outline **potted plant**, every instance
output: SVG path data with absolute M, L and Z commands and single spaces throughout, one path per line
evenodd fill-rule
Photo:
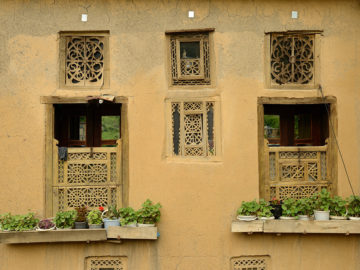
M 282 203 L 282 215 L 280 218 L 280 219 L 289 220 L 294 220 L 298 218 L 298 215 L 299 211 L 297 203 L 295 199 L 291 198 L 286 198 Z
M 272 209 L 271 211 L 273 215 L 276 218 L 274 219 L 279 219 L 282 214 L 281 200 L 277 199 L 278 198 L 273 197 L 270 202 L 270 207 L 271 205 Z
M 95 229 L 102 228 L 103 223 L 102 218 L 102 212 L 100 210 L 96 209 L 90 211 L 87 216 L 87 219 L 89 226 L 90 229 Z
M 346 220 L 347 218 L 347 211 L 346 207 L 347 205 L 347 201 L 342 198 L 338 196 L 335 196 L 335 197 L 331 199 L 329 210 L 330 210 L 330 219 L 335 220 Z
M 75 227 L 75 229 L 85 229 L 87 228 L 86 219 L 87 213 L 87 209 L 84 205 L 83 207 L 77 207 L 75 208 L 76 212 Z
M 104 228 L 106 229 L 110 226 L 120 226 L 120 222 L 119 217 L 120 219 L 120 214 L 115 205 L 110 205 L 106 211 L 105 209 L 102 213 L 102 216 L 104 224 Z M 100 211 L 104 208 L 100 207 L 99 208 Z
M 245 221 L 251 221 L 256 219 L 257 218 L 256 215 L 259 210 L 260 206 L 255 200 L 247 202 L 243 201 L 240 207 L 238 208 L 237 213 L 237 219 Z
M 137 211 L 137 222 L 139 227 L 155 226 L 155 225 L 160 219 L 161 214 L 160 212 L 160 208 L 162 207 L 160 203 L 158 203 L 154 205 L 151 200 L 147 199 L 142 205 L 142 208 Z
M 354 220 L 360 220 L 360 197 L 358 196 L 351 195 L 348 199 L 348 213 L 349 219 Z
M 3 215 L 2 215 L 0 219 L 1 226 L 2 230 L 7 231 L 25 231 L 34 230 L 39 220 L 36 218 L 34 213 L 30 213 L 23 215 L 11 215 L 11 213 L 7 213 Z
M 126 208 L 122 208 L 118 211 L 120 212 L 121 220 L 120 219 L 121 226 L 130 227 L 136 227 L 137 221 L 137 213 L 133 208 L 129 207 L 124 207 Z
M 313 213 L 313 201 L 309 198 L 303 198 L 298 200 L 297 201 L 298 214 L 299 220 L 309 220 Z
M 313 202 L 314 206 L 314 212 L 315 220 L 329 220 L 329 215 L 330 211 L 329 210 L 331 202 L 331 199 L 330 194 L 325 188 L 320 191 L 322 192 L 315 193 L 312 197 Z
M 265 220 L 267 220 L 274 219 L 274 218 L 273 214 L 271 210 L 273 210 L 273 209 L 269 202 L 265 201 L 264 199 L 260 199 L 259 202 L 259 209 L 257 213 L 257 215 L 260 219 Z
M 0 226 L 2 231 L 9 231 L 14 230 L 13 226 L 14 222 L 14 217 L 10 214 L 12 213 L 5 213 L 0 216 Z
M 55 222 L 54 224 L 51 219 L 43 219 L 41 220 L 40 220 L 37 226 L 36 230 L 39 231 L 44 231 L 55 230 L 56 228 Z
M 76 217 L 77 214 L 75 210 L 72 210 L 68 211 L 63 211 L 57 212 L 57 213 L 54 219 L 54 223 L 55 223 L 57 228 L 60 229 L 72 229 L 74 225 Z

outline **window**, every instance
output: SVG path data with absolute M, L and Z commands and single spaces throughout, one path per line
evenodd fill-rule
M 87 257 L 85 261 L 86 266 L 85 270 L 126 270 L 127 268 L 127 261 L 125 257 Z
M 269 256 L 242 256 L 240 257 L 236 257 L 231 259 L 231 269 L 234 270 L 268 270 L 270 269 L 269 262 Z
M 170 34 L 170 51 L 171 73 L 172 85 L 211 85 L 210 76 L 210 53 L 209 32 L 189 32 L 187 33 Z
M 316 33 L 292 32 L 288 32 L 284 33 L 270 33 L 270 51 L 270 68 L 269 72 L 270 76 L 269 80 L 271 87 L 280 88 L 292 87 L 301 88 L 314 88 L 318 80 L 318 76 L 317 72 L 319 63 L 318 64 L 319 54 L 318 45 Z
M 269 199 L 275 197 L 282 200 L 290 197 L 297 199 L 311 196 L 325 187 L 334 194 L 337 179 L 336 146 L 333 139 L 334 133 L 330 131 L 330 119 L 336 128 L 335 100 L 330 97 L 324 100 L 315 98 L 302 99 L 286 98 L 259 98 L 260 108 L 259 122 L 260 196 Z
M 171 108 L 171 121 L 168 125 L 172 127 L 169 133 L 171 134 L 170 142 L 171 156 L 198 157 L 213 157 L 217 155 L 219 150 L 219 135 L 216 128 L 218 120 L 217 117 L 217 101 L 213 100 L 172 101 L 168 103 Z
M 91 209 L 101 206 L 116 205 L 121 206 L 121 163 L 122 149 L 120 128 L 121 122 L 120 120 L 121 104 L 109 103 L 105 101 L 101 105 L 95 100 L 85 104 L 55 104 L 55 119 L 53 157 L 53 183 L 52 188 L 54 197 L 53 202 L 53 212 L 69 210 L 76 207 L 85 206 Z
M 103 32 L 93 33 L 72 33 L 62 32 L 60 35 L 60 40 L 61 44 L 60 49 L 61 53 L 60 58 L 60 87 L 85 88 L 94 87 L 98 88 L 103 87 L 108 87 L 109 80 L 108 75 L 109 64 L 108 57 L 108 34 Z

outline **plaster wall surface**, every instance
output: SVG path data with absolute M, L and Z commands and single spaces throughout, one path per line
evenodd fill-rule
M 139 0 L 129 1 L 61 0 L 16 1 L 0 0 L 0 212 L 22 213 L 34 210 L 40 217 L 45 211 L 45 105 L 40 103 L 40 96 L 57 96 L 66 97 L 108 94 L 128 97 L 129 153 L 129 205 L 138 208 L 146 198 L 161 202 L 163 206 L 159 229 L 162 236 L 155 242 L 127 241 L 122 245 L 104 244 L 68 244 L 0 245 L 0 270 L 35 269 L 82 269 L 85 256 L 119 255 L 129 257 L 129 269 L 213 270 L 230 269 L 230 257 L 245 255 L 270 255 L 271 269 L 359 269 L 360 249 L 359 236 L 311 235 L 290 235 L 286 236 L 234 234 L 230 232 L 230 225 L 241 202 L 259 197 L 257 98 L 261 96 L 278 97 L 320 97 L 319 90 L 275 90 L 265 88 L 265 63 L 264 44 L 266 32 L 293 30 L 321 30 L 320 65 L 320 81 L 325 95 L 337 97 L 338 139 L 355 193 L 360 193 L 360 60 L 360 2 L 356 0 L 333 1 L 317 0 L 295 1 L 257 0 L 229 1 L 211 0 L 207 1 Z M 187 160 L 173 161 L 166 158 L 165 98 L 176 95 L 204 95 L 219 96 L 221 107 L 220 115 L 221 149 L 219 161 L 195 161 Z M 65 90 L 59 88 L 59 31 L 90 31 L 105 30 L 110 31 L 110 88 L 99 90 Z M 166 30 L 213 28 L 214 86 L 208 88 L 188 89 L 169 89 Z M 338 167 L 338 194 L 344 196 L 352 194 L 339 158 Z M 80 22 L 81 13 L 88 13 L 88 23 Z M 195 19 L 187 18 L 187 10 L 195 10 Z M 291 10 L 298 10 L 299 19 L 291 19 Z

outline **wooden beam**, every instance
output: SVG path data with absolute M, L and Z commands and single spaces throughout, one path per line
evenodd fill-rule
M 169 30 L 165 31 L 165 34 L 177 34 L 186 33 L 203 32 L 214 32 L 215 30 L 215 28 L 202 28 L 198 29 L 190 29 L 174 30 Z
M 45 104 L 75 104 L 88 103 L 94 96 L 75 96 L 71 97 L 57 96 L 41 96 L 40 99 L 40 103 Z M 128 101 L 128 97 L 116 96 L 114 102 L 115 103 L 127 103 Z M 101 96 L 95 96 L 97 97 L 101 98 Z M 103 97 L 106 98 L 106 95 Z
M 152 240 L 156 240 L 157 238 L 157 227 L 128 227 L 114 226 L 110 226 L 107 230 L 107 238 L 112 239 L 116 239 L 120 240 L 125 239 L 135 239 Z
M 336 97 L 332 96 L 326 96 L 324 101 L 321 97 L 307 97 L 299 98 L 279 97 L 258 97 L 258 104 L 309 104 L 329 104 L 336 103 Z

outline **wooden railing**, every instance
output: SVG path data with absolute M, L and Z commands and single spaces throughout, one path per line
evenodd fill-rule
M 268 192 L 270 199 L 275 197 L 279 199 L 284 199 L 290 197 L 298 199 L 304 197 L 308 197 L 324 188 L 329 188 L 328 155 L 328 146 L 313 146 L 291 147 L 283 147 L 269 146 L 265 143 L 265 151 L 267 167 L 266 182 Z
M 119 205 L 119 200 L 121 197 L 121 140 L 117 140 L 117 147 L 76 147 L 67 149 L 67 160 L 60 160 L 58 154 L 58 142 L 54 139 L 53 166 L 53 187 L 54 203 L 53 208 L 55 211 L 63 211 L 81 206 L 85 206 L 89 209 L 93 209 L 100 206 Z

